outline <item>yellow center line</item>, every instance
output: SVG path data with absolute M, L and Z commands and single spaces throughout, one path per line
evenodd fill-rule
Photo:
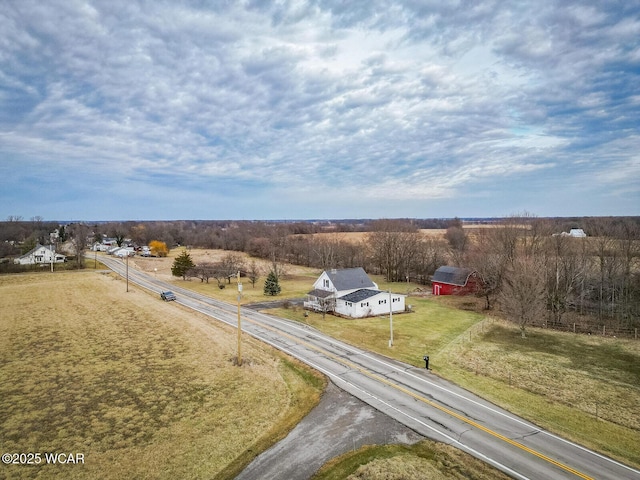
M 401 386 L 396 384 L 385 378 L 370 372 L 348 360 L 290 334 L 250 319 L 246 319 L 251 323 L 288 338 L 322 354 L 377 381 L 381 382 L 447 414 L 482 431 L 554 465 L 585 480 L 594 480 L 593 478 L 547 456 L 486 427 L 470 419 L 432 401 Z

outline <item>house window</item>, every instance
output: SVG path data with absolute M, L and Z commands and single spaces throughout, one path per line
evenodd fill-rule
M 324 279 L 324 287 L 327 288 L 329 287 L 329 281 L 328 279 Z
M 369 305 L 369 303 L 367 302 L 362 302 L 361 305 L 361 307 L 368 307 Z
M 386 299 L 384 300 L 379 300 L 379 304 L 385 304 L 387 303 Z

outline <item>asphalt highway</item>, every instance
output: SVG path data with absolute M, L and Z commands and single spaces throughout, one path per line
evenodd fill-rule
M 267 315 L 246 308 L 241 310 L 241 327 L 243 334 L 248 334 L 302 361 L 326 375 L 339 387 L 424 436 L 453 445 L 492 465 L 516 479 L 640 479 L 640 471 L 550 433 L 424 370 L 345 344 L 306 325 Z M 150 275 L 127 266 L 124 260 L 104 256 L 100 260 L 108 267 L 122 276 L 128 276 L 128 281 L 158 294 L 169 289 L 177 295 L 177 303 L 234 327 L 238 325 L 237 306 L 213 299 L 159 280 Z

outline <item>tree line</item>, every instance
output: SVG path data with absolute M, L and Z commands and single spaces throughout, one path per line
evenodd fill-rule
M 81 235 L 98 240 L 104 235 L 128 239 L 141 246 L 157 241 L 173 247 L 178 245 L 243 252 L 257 258 L 267 259 L 274 265 L 291 263 L 320 269 L 362 267 L 370 273 L 383 275 L 390 282 L 412 282 L 427 285 L 438 266 L 449 265 L 475 269 L 482 281 L 477 295 L 483 298 L 486 309 L 500 308 L 507 316 L 524 325 L 543 322 L 553 326 L 572 324 L 587 316 L 601 323 L 623 329 L 640 327 L 640 217 L 541 218 L 525 213 L 506 218 L 485 220 L 479 228 L 467 229 L 459 219 L 414 220 L 409 219 L 353 220 L 311 222 L 205 221 L 112 222 L 78 226 L 67 225 L 62 233 L 71 237 Z M 11 218 L 0 224 L 0 257 L 15 255 L 28 244 L 48 243 L 49 232 L 60 226 L 37 218 L 27 221 Z M 228 258 L 227 265 L 199 265 L 190 273 L 204 281 L 214 278 L 220 283 L 237 269 L 237 259 Z M 587 238 L 575 238 L 560 234 L 577 225 L 587 231 Z M 343 232 L 366 232 L 360 241 L 348 240 L 337 234 Z M 445 235 L 431 235 L 427 226 L 445 230 Z M 329 232 L 337 235 L 317 235 Z

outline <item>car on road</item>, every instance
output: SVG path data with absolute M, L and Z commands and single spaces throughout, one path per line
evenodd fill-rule
M 165 291 L 160 294 L 161 298 L 165 301 L 172 301 L 176 300 L 176 297 L 174 293 L 170 291 Z

